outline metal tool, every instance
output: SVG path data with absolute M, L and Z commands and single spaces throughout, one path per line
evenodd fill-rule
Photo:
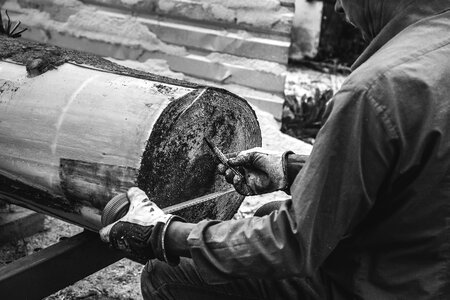
M 232 171 L 235 175 L 240 177 L 241 181 L 244 177 L 243 174 L 233 167 L 229 165 L 227 157 L 226 157 L 220 149 L 211 142 L 208 138 L 204 137 L 204 140 L 208 146 L 215 155 L 220 162 Z
M 128 211 L 130 203 L 126 193 L 121 193 L 111 199 L 106 205 L 102 213 L 101 221 L 103 226 L 106 226 L 118 220 L 124 216 Z M 199 197 L 180 203 L 163 208 L 161 209 L 166 213 L 172 213 L 194 206 L 213 200 L 217 198 L 228 194 L 235 193 L 235 189 L 229 189 L 229 190 L 217 192 Z

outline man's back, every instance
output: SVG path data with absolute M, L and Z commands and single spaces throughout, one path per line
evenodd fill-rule
M 388 299 L 394 295 L 398 298 L 412 299 L 439 298 L 450 295 L 450 34 L 450 11 L 444 11 L 414 23 L 391 39 L 355 70 L 344 85 L 343 90 L 358 90 L 365 95 L 357 101 L 367 101 L 378 112 L 377 116 L 383 124 L 385 140 L 389 145 L 380 155 L 389 167 L 376 194 L 374 204 L 363 220 L 353 228 L 326 260 L 322 270 L 330 279 L 329 283 L 332 293 L 346 299 L 354 296 L 366 299 Z M 362 164 L 370 171 L 372 162 L 367 161 Z M 371 145 L 362 140 L 362 147 Z

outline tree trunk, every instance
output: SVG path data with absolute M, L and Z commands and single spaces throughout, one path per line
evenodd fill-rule
M 64 219 L 92 230 L 100 229 L 100 215 L 106 203 L 115 195 L 133 186 L 139 186 L 162 208 L 230 187 L 215 171 L 217 161 L 202 140 L 206 136 L 225 152 L 234 152 L 261 145 L 261 134 L 255 114 L 245 100 L 223 90 L 170 79 L 122 67 L 95 56 L 65 49 L 0 37 L 0 198 Z M 194 222 L 204 218 L 225 219 L 231 217 L 240 205 L 242 197 L 236 194 L 179 212 L 183 217 Z

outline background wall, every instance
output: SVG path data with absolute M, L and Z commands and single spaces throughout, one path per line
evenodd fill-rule
M 240 94 L 250 101 L 280 118 L 287 74 L 289 57 L 299 58 L 316 55 L 320 33 L 320 22 L 322 14 L 322 3 L 303 0 L 268 0 L 252 1 L 230 0 L 45 0 L 3 0 L 3 9 L 7 9 L 13 19 L 22 21 L 29 30 L 23 34 L 23 38 L 90 52 L 115 59 L 136 61 L 157 66 L 166 65 L 172 73 L 182 73 L 186 76 L 202 79 L 224 85 L 229 89 Z

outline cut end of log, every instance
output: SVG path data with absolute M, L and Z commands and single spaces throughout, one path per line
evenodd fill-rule
M 251 148 L 261 146 L 261 134 L 258 122 L 255 114 L 249 105 L 242 99 L 226 91 L 213 88 L 206 88 L 196 90 L 169 105 L 165 110 L 154 127 L 143 156 L 137 183 L 159 206 L 165 207 L 183 202 L 206 194 L 231 188 L 223 178 L 216 174 L 217 160 L 204 141 L 205 137 L 211 140 L 225 153 L 237 152 Z M 209 203 L 183 212 L 183 216 L 190 221 L 197 221 L 204 218 L 223 219 L 232 216 L 237 210 L 244 197 L 236 194 L 221 200 L 227 202 L 227 208 L 221 210 Z

